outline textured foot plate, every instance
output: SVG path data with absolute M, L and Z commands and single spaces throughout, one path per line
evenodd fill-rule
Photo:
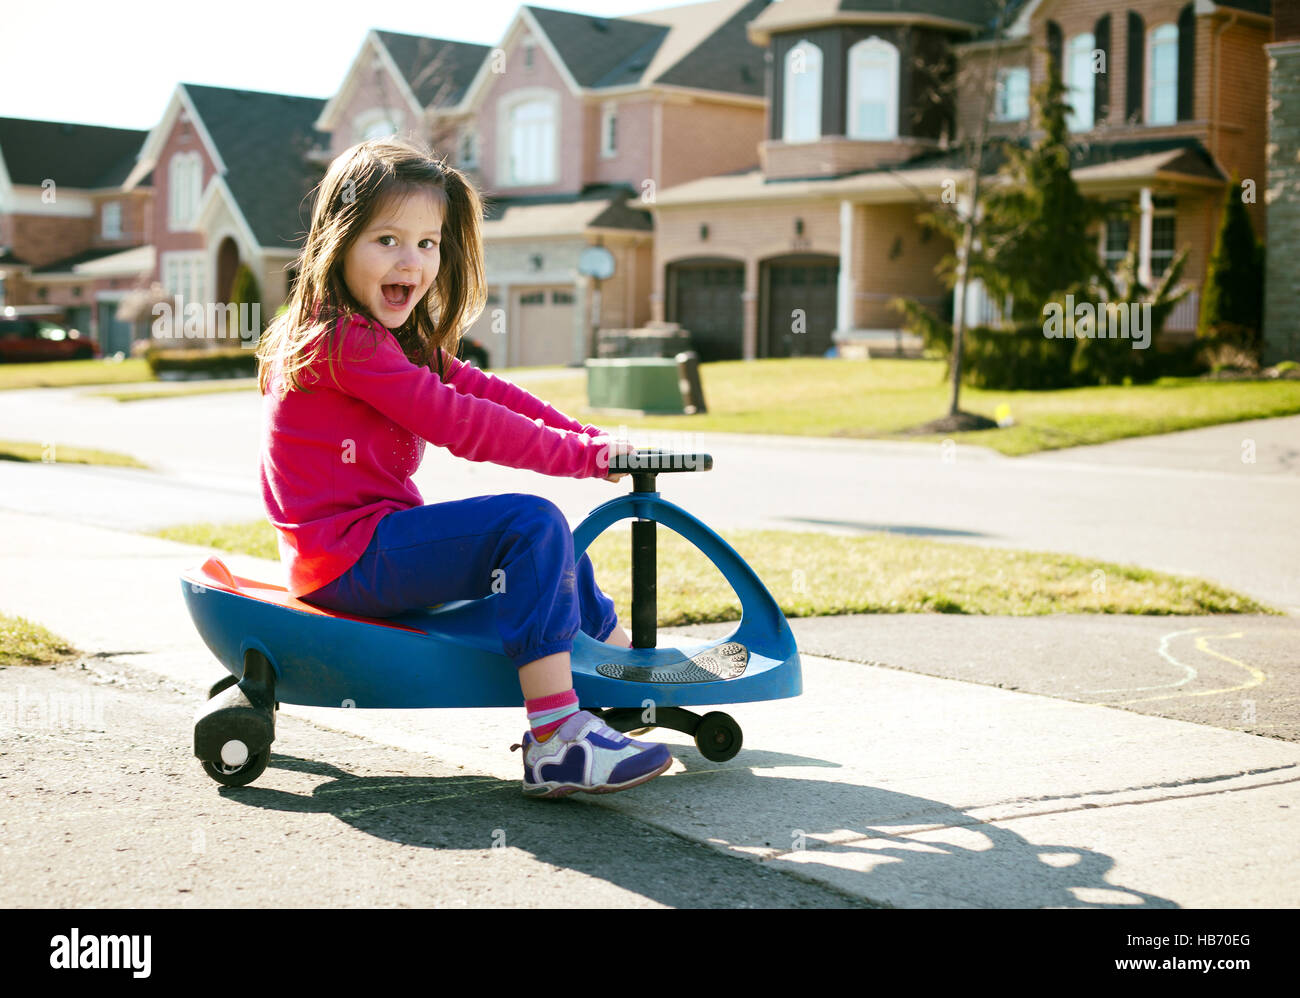
M 672 684 L 704 682 L 735 679 L 745 672 L 748 662 L 748 651 L 742 644 L 730 642 L 697 654 L 679 663 L 651 667 L 629 666 L 617 663 L 603 663 L 596 667 L 597 673 L 608 678 L 634 682 Z

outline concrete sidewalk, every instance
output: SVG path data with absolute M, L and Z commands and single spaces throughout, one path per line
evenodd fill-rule
M 793 878 L 802 898 L 810 885 L 899 907 L 1295 907 L 1300 899 L 1300 745 L 1196 724 L 883 667 L 805 654 L 802 698 L 729 708 L 745 730 L 746 748 L 728 764 L 709 763 L 677 732 L 657 731 L 651 736 L 673 745 L 677 762 L 663 778 L 624 794 L 556 802 L 558 808 L 596 808 Z M 155 673 L 190 691 L 196 707 L 209 683 L 223 673 L 194 630 L 181 598 L 178 573 L 206 558 L 207 549 L 26 514 L 0 513 L 0 611 L 36 620 L 80 646 L 137 673 Z M 206 812 L 223 820 L 275 799 L 287 768 L 301 785 L 299 720 L 421 755 L 470 775 L 518 781 L 520 761 L 506 749 L 524 730 L 522 710 L 344 711 L 287 706 L 270 768 L 259 783 L 240 791 L 221 791 L 189 756 L 172 761 L 185 785 L 207 785 Z M 360 858 L 350 875 L 404 863 L 395 891 L 434 862 L 438 849 L 393 852 L 391 840 L 338 813 L 336 831 Z M 6 804 L 8 822 L 19 808 L 48 808 L 46 854 L 28 852 L 28 861 L 70 862 L 63 834 L 87 819 L 45 799 L 10 800 Z M 142 903 L 109 867 L 82 870 L 103 905 Z M 277 850 L 296 856 L 295 830 L 322 819 L 286 806 L 267 830 Z M 236 573 L 278 582 L 282 571 L 277 563 L 222 555 Z M 551 876 L 601 878 L 601 871 L 558 863 L 553 852 L 548 873 L 537 874 L 539 892 Z M 623 880 L 619 890 L 675 904 L 664 892 Z M 737 903 L 728 891 L 748 889 L 724 875 L 718 885 L 718 906 Z M 25 670 L 0 670 L 0 692 L 12 695 Z M 892 622 L 925 633 L 933 622 L 921 616 Z M 75 897 L 49 896 L 17 904 L 67 905 Z M 421 802 L 387 803 L 419 820 Z M 22 760 L 29 771 L 56 764 L 36 756 Z M 184 903 L 208 904 L 201 882 Z M 315 762 L 347 770 L 346 760 L 323 758 Z M 262 878 L 252 866 L 230 877 Z M 8 754 L 33 751 L 18 739 Z M 188 731 L 173 740 L 184 755 Z

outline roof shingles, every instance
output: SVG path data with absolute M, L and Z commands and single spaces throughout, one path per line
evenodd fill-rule
M 320 99 L 183 84 L 227 168 L 224 179 L 258 241 L 263 247 L 296 248 L 305 235 L 310 221 L 307 198 L 324 172 L 305 157 L 310 148 L 327 146 L 327 136 L 313 127 L 326 101 Z
M 144 131 L 101 126 L 0 117 L 0 145 L 11 182 L 16 185 L 41 186 L 46 178 L 73 189 L 99 189 L 119 186 L 133 164 L 149 133 Z

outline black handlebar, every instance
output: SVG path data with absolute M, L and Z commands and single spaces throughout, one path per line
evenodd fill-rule
M 712 469 L 712 458 L 709 454 L 694 452 L 688 453 L 667 451 L 656 449 L 645 449 L 629 454 L 619 454 L 611 458 L 609 464 L 609 473 L 644 473 L 706 471 Z

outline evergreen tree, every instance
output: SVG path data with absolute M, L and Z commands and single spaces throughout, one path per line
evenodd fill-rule
M 1235 173 L 1226 194 L 1222 215 L 1204 284 L 1197 333 L 1198 337 L 1216 337 L 1256 352 L 1261 346 L 1262 310 L 1264 283 L 1263 251 L 1254 234 L 1249 214 L 1240 195 L 1240 183 Z
M 234 321 L 238 323 L 239 315 L 238 305 L 243 304 L 250 306 L 250 315 L 256 317 L 257 330 L 227 330 L 226 336 L 234 336 L 255 332 L 260 334 L 265 323 L 261 321 L 260 311 L 262 302 L 260 288 L 255 276 L 247 264 L 241 263 L 232 282 L 229 304 L 236 306 Z

